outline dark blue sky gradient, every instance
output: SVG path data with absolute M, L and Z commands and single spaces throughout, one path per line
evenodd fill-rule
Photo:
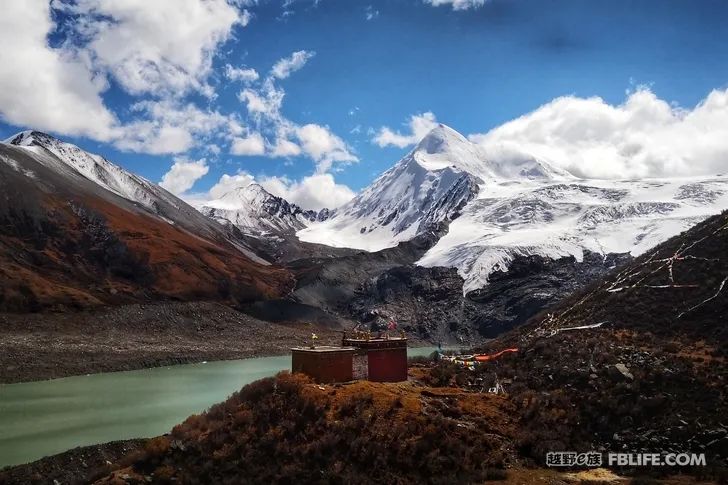
M 226 63 L 251 66 L 263 74 L 279 59 L 301 49 L 317 52 L 305 67 L 280 84 L 287 90 L 282 112 L 294 122 L 327 125 L 354 148 L 362 162 L 345 167 L 335 175 L 338 181 L 358 190 L 398 159 L 406 150 L 393 148 L 382 149 L 371 143 L 367 130 L 385 125 L 401 130 L 410 115 L 431 110 L 441 120 L 464 134 L 483 132 L 532 110 L 560 95 L 598 96 L 615 105 L 625 101 L 625 89 L 647 83 L 660 98 L 692 108 L 712 90 L 728 84 L 728 1 L 553 1 L 491 0 L 481 9 L 456 12 L 447 7 L 434 8 L 415 0 L 358 2 L 347 0 L 321 0 L 317 6 L 301 1 L 293 4 L 294 13 L 281 21 L 281 3 L 267 0 L 253 10 L 255 15 L 248 27 L 236 30 L 235 39 L 223 45 L 216 60 L 218 97 L 211 105 L 224 113 L 239 112 L 245 117 L 245 108 L 236 97 L 240 87 L 225 80 L 218 69 Z M 241 169 L 257 174 L 284 175 L 295 180 L 313 172 L 314 163 L 306 158 L 294 159 L 292 163 L 260 157 L 238 157 L 227 155 L 226 148 L 214 163 L 209 174 L 196 185 L 195 190 L 208 188 L 223 174 Z M 120 152 L 112 147 L 84 139 L 70 139 L 81 146 L 96 151 L 157 182 L 170 165 L 172 156 L 152 156 Z M 128 106 L 139 99 L 128 96 L 113 83 L 103 99 L 122 120 L 129 119 Z M 376 19 L 365 21 L 365 9 L 370 4 L 380 13 Z M 0 124 L 0 134 L 7 136 L 22 128 Z M 349 133 L 358 124 L 362 133 Z M 202 156 L 202 152 L 191 151 L 190 157 Z M 358 106 L 355 116 L 348 112 Z

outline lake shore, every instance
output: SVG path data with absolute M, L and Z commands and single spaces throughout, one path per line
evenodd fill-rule
M 25 382 L 104 372 L 120 371 L 189 363 L 287 354 L 291 347 L 306 344 L 314 331 L 322 343 L 335 343 L 341 339 L 341 330 L 298 322 L 288 324 L 265 322 L 217 303 L 156 303 L 106 308 L 73 313 L 13 314 L 0 314 L 0 384 Z
M 0 484 L 5 485 L 36 483 L 58 483 L 74 485 L 88 483 L 108 473 L 109 463 L 117 461 L 142 448 L 149 439 L 131 439 L 75 448 L 59 454 L 48 456 L 26 464 L 0 468 Z
M 309 344 L 312 333 L 316 333 L 320 344 L 339 344 L 341 337 L 341 329 L 301 322 L 275 323 L 260 320 L 221 304 L 205 302 L 139 304 L 95 309 L 81 312 L 25 314 L 0 314 L 0 384 L 18 383 L 105 372 L 132 370 L 182 364 L 288 354 L 291 347 Z M 414 337 L 410 342 L 411 347 L 432 345 Z

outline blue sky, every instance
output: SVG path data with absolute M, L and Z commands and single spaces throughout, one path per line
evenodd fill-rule
M 630 93 L 646 89 L 661 101 L 690 110 L 728 82 L 728 3 L 720 1 L 582 1 L 462 0 L 437 6 L 422 0 L 361 1 L 325 0 L 266 0 L 219 5 L 220 14 L 201 25 L 193 25 L 208 34 L 194 40 L 161 24 L 159 35 L 138 19 L 152 17 L 140 1 L 120 1 L 126 8 L 110 7 L 105 0 L 81 0 L 77 3 L 59 3 L 46 13 L 46 46 L 36 45 L 42 32 L 14 49 L 33 51 L 63 77 L 71 57 L 81 82 L 48 81 L 47 91 L 70 89 L 80 98 L 98 98 L 89 106 L 54 106 L 47 100 L 16 107 L 17 99 L 0 96 L 0 134 L 3 138 L 23 129 L 36 127 L 54 133 L 154 181 L 160 181 L 174 163 L 197 163 L 192 188 L 183 180 L 174 190 L 201 197 L 225 175 L 244 173 L 261 180 L 273 179 L 282 195 L 311 174 L 326 174 L 338 185 L 358 191 L 408 151 L 407 143 L 374 142 L 382 127 L 407 135 L 411 117 L 428 113 L 466 135 L 484 133 L 563 96 L 578 98 L 600 97 L 609 107 L 623 104 Z M 265 94 L 271 68 L 286 59 L 290 68 L 268 84 L 284 101 L 270 113 L 252 113 L 241 91 L 248 89 L 253 95 Z M 115 56 L 114 42 L 126 35 L 144 37 L 146 47 L 158 41 L 162 47 L 143 55 Z M 166 71 L 176 48 L 200 54 L 171 60 L 173 75 L 150 81 L 131 72 L 157 66 L 155 73 Z M 23 75 L 33 76 L 33 70 L 16 70 L 0 78 L 0 90 L 24 89 Z M 186 131 L 190 135 L 158 144 L 149 132 L 161 125 Z M 302 148 L 299 155 L 273 156 L 273 145 L 281 136 Z M 244 154 L 231 154 L 232 139 L 259 135 L 266 147 L 245 145 Z M 246 83 L 226 75 L 226 66 L 256 70 L 259 79 Z M 123 31 L 113 38 L 107 29 L 109 21 Z M 22 113 L 58 109 L 54 116 Z M 168 4 L 181 10 L 196 0 Z M 302 192 L 291 196 L 318 206 Z M 62 113 L 74 110 L 77 118 L 66 120 Z M 296 51 L 304 61 L 291 68 Z M 8 38 L 3 51 L 20 41 Z M 234 119 L 239 127 L 231 131 L 227 120 Z M 58 58 L 48 62 L 43 48 Z M 188 127 L 204 119 L 207 127 Z M 185 106 L 196 111 L 182 116 Z M 11 57 L 0 68 L 8 71 Z M 86 127 L 84 118 L 95 121 Z M 88 72 L 79 74 L 81 64 Z

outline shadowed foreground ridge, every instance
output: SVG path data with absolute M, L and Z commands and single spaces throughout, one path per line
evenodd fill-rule
M 516 346 L 520 352 L 484 366 L 474 373 L 492 386 L 497 378 L 508 383 L 509 397 L 516 407 L 524 434 L 520 437 L 519 452 L 543 463 L 547 451 L 588 450 L 661 453 L 674 452 L 705 453 L 709 467 L 693 471 L 706 474 L 708 478 L 727 477 L 728 439 L 726 393 L 728 379 L 726 313 L 728 305 L 728 212 L 710 218 L 687 231 L 670 239 L 533 319 L 526 325 L 503 336 L 489 345 L 489 351 Z M 450 369 L 452 376 L 461 375 L 461 371 Z M 723 471 L 711 477 L 716 467 Z
M 659 245 L 556 306 L 531 320 L 526 336 L 547 335 L 575 326 L 601 323 L 610 328 L 657 335 L 679 339 L 703 340 L 718 347 L 726 343 L 728 336 L 725 319 L 728 309 L 728 211 L 705 221 Z

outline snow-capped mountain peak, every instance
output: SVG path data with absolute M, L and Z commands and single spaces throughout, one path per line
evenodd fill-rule
M 516 255 L 537 255 L 549 258 L 572 256 L 580 261 L 585 250 L 602 254 L 631 252 L 634 256 L 728 206 L 728 180 L 724 177 L 654 180 L 583 180 L 516 145 L 478 146 L 446 125 L 439 125 L 426 135 L 415 148 L 324 223 L 312 225 L 296 234 L 304 241 L 373 251 L 393 246 L 428 231 L 434 223 L 449 222 L 449 232 L 417 263 L 424 266 L 456 267 L 465 280 L 464 291 L 468 292 L 485 286 L 492 271 L 505 270 Z
M 200 208 L 203 214 L 224 224 L 231 223 L 247 234 L 253 235 L 282 234 L 292 234 L 314 222 L 325 220 L 330 212 L 326 208 L 320 211 L 306 210 L 266 191 L 261 185 L 254 183 L 243 187 L 238 187 L 226 193 L 218 199 L 210 201 Z
M 469 144 L 469 141 L 460 133 L 444 124 L 440 123 L 427 134 L 416 146 L 414 152 L 424 152 L 430 154 L 446 153 L 459 145 Z
M 408 156 L 426 170 L 435 171 L 449 167 L 470 173 L 478 177 L 493 176 L 488 167 L 485 154 L 480 147 L 470 142 L 462 135 L 453 129 L 443 124 L 439 124 L 426 135 L 417 145 Z
M 302 241 L 371 250 L 379 250 L 412 238 L 443 222 L 448 222 L 458 217 L 466 204 L 477 196 L 481 186 L 489 186 L 506 181 L 557 180 L 574 179 L 571 175 L 555 168 L 546 162 L 526 154 L 513 154 L 508 163 L 499 163 L 490 157 L 487 149 L 471 142 L 461 134 L 442 123 L 434 128 L 403 158 L 351 201 L 342 207 L 324 224 L 317 224 L 297 233 Z
M 301 240 L 342 247 L 376 250 L 394 246 L 398 243 L 412 238 L 458 216 L 460 209 L 477 194 L 482 179 L 477 175 L 485 170 L 485 162 L 480 149 L 454 130 L 444 125 L 438 125 L 409 153 L 348 203 L 337 209 L 330 219 L 321 224 L 315 224 L 297 234 Z
M 274 199 L 275 197 L 258 184 L 253 183 L 244 187 L 238 187 L 226 193 L 218 199 L 209 202 L 204 205 L 211 207 L 234 210 L 241 209 L 253 206 L 262 207 L 265 203 Z
M 449 167 L 469 173 L 483 180 L 537 180 L 575 179 L 571 174 L 547 161 L 523 150 L 519 147 L 510 147 L 502 145 L 485 147 L 473 143 L 457 131 L 443 124 L 439 124 L 424 137 L 411 152 L 410 157 L 426 169 L 434 171 Z

